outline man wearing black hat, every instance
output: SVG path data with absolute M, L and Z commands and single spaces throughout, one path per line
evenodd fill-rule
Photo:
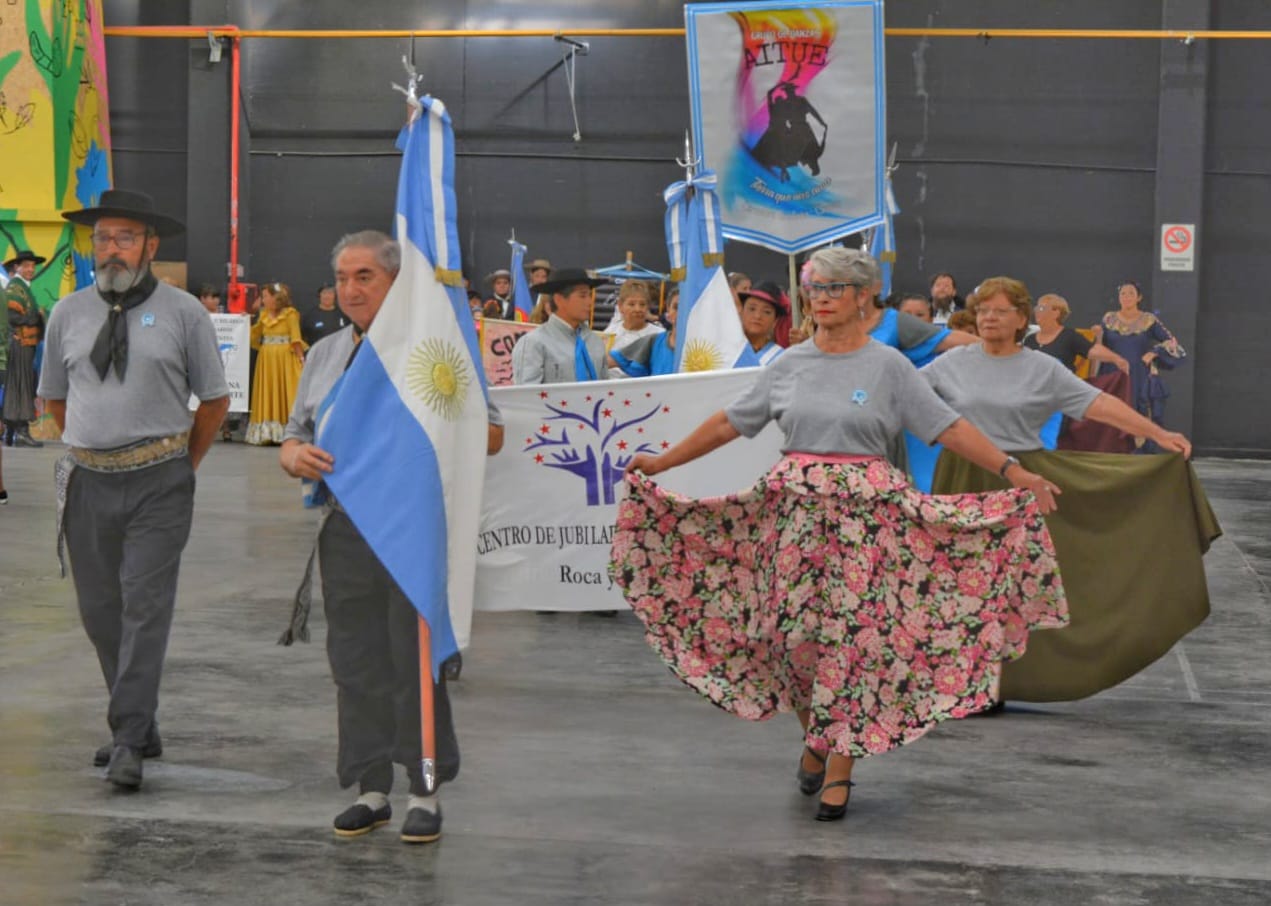
M 606 280 L 594 278 L 582 268 L 563 268 L 554 272 L 548 281 L 535 288 L 538 293 L 551 295 L 556 309 L 543 325 L 527 334 L 513 349 L 513 379 L 516 384 L 556 383 L 605 379 L 607 375 L 604 339 L 588 327 L 592 313 L 595 287 L 604 284 Z
M 7 364 L 6 371 L 3 409 L 4 443 L 8 446 L 40 447 L 44 445 L 30 437 L 29 424 L 35 417 L 35 357 L 45 321 L 30 287 L 37 266 L 47 260 L 29 250 L 21 250 L 4 264 L 12 275 L 4 294 L 6 302 L 9 333 Z
M 107 766 L 106 779 L 122 789 L 140 788 L 144 757 L 157 757 L 162 750 L 155 720 L 162 667 L 173 613 L 180 557 L 190 531 L 196 470 L 229 407 L 229 391 L 219 356 L 214 326 L 198 299 L 156 279 L 150 269 L 161 238 L 183 231 L 181 222 L 156 212 L 148 194 L 107 189 L 96 207 L 62 213 L 68 221 L 92 227 L 96 284 L 66 296 L 54 306 L 49 322 L 39 390 L 63 433 L 70 452 L 58 465 L 59 525 L 69 551 L 82 621 L 96 651 L 109 693 L 108 719 L 113 741 L 95 752 L 94 763 Z M 187 406 L 191 393 L 201 401 L 192 421 Z

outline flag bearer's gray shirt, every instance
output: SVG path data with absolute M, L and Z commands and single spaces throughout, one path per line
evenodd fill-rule
M 894 437 L 904 428 L 930 444 L 960 417 L 934 393 L 903 354 L 872 339 L 864 347 L 848 353 L 825 353 L 811 340 L 792 347 L 763 369 L 753 387 L 724 410 L 731 425 L 746 437 L 753 437 L 770 421 L 775 419 L 785 435 L 784 451 L 848 455 L 885 456 Z
M 62 439 L 70 446 L 104 451 L 151 439 L 190 431 L 193 416 L 188 407 L 191 393 L 203 402 L 230 395 L 212 321 L 198 299 L 161 281 L 146 301 L 126 311 L 128 343 L 127 366 L 122 384 L 112 366 L 103 380 L 90 360 L 90 352 L 108 316 L 109 307 L 93 286 L 63 297 L 53 308 L 48 322 L 38 395 L 45 399 L 66 400 L 66 424 Z
M 349 326 L 318 341 L 308 350 L 293 406 L 283 439 L 294 439 L 307 443 L 313 443 L 318 408 L 331 389 L 345 371 L 355 347 L 353 326 Z M 489 424 L 503 425 L 502 416 L 496 405 L 489 401 Z

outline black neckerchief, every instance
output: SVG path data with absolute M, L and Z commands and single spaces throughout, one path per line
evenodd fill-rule
M 353 335 L 354 347 L 346 362 L 344 370 L 347 371 L 352 364 L 361 347 L 361 343 L 364 335 L 364 331 L 356 325 L 353 325 Z
M 128 333 L 126 312 L 146 301 L 156 289 L 158 281 L 148 270 L 145 277 L 136 285 L 122 293 L 98 291 L 99 296 L 110 308 L 107 320 L 100 330 L 90 353 L 90 360 L 104 382 L 112 366 L 122 384 L 127 367 L 128 347 Z

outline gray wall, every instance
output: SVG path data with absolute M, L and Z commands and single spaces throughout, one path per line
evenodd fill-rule
M 1163 47 L 1155 41 L 887 39 L 889 133 L 900 149 L 897 289 L 924 289 L 930 273 L 950 269 L 965 289 L 993 273 L 1018 276 L 1037 294 L 1054 290 L 1069 298 L 1077 325 L 1088 325 L 1111 306 L 1116 283 L 1132 278 L 1150 287 L 1156 265 L 1158 168 L 1178 122 L 1163 115 Z M 688 120 L 683 39 L 595 39 L 577 67 L 582 141 L 575 143 L 559 45 L 545 39 L 417 40 L 413 49 L 426 88 L 446 101 L 456 121 L 461 235 L 466 269 L 473 278 L 506 263 L 509 229 L 537 256 L 592 266 L 618 262 L 628 249 L 650 267 L 665 267 L 660 191 L 673 179 Z M 327 250 L 342 231 L 386 224 L 397 171 L 392 142 L 404 108 L 386 84 L 401 80 L 399 58 L 413 50 L 408 40 L 318 41 L 257 40 L 244 42 L 244 180 L 241 257 L 249 282 L 289 281 L 303 303 L 326 278 Z M 1191 431 L 1203 452 L 1271 454 L 1271 418 L 1256 389 L 1269 378 L 1262 348 L 1271 317 L 1251 290 L 1271 282 L 1266 255 L 1271 126 L 1260 113 L 1271 66 L 1265 42 L 1215 42 L 1206 46 L 1208 74 L 1204 164 L 1192 194 L 1204 203 L 1199 245 L 1199 309 L 1168 308 L 1193 338 L 1190 361 L 1169 380 L 1179 389 L 1168 420 Z M 208 67 L 204 42 L 108 40 L 118 183 L 148 185 L 168 208 L 204 222 L 190 248 L 191 280 L 224 279 L 228 66 Z M 107 24 L 166 21 L 233 22 L 245 27 L 309 28 L 620 27 L 682 25 L 682 5 L 664 0 L 611 0 L 582 7 L 574 3 L 361 0 L 351 22 L 345 0 L 192 0 L 188 3 L 105 2 Z M 889 26 L 1160 28 L 1167 4 L 1196 7 L 1198 0 L 1072 0 L 1064 4 L 1021 4 L 1012 0 L 927 0 L 890 5 Z M 729 245 L 729 266 L 759 277 L 785 274 L 785 257 L 748 246 Z M 1271 28 L 1271 16 L 1257 4 L 1214 4 L 1214 28 Z

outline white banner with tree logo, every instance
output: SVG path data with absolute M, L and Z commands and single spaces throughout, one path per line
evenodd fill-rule
M 491 396 L 505 417 L 505 444 L 499 454 L 487 460 L 477 564 L 475 605 L 478 610 L 547 610 L 580 611 L 625 608 L 620 592 L 610 584 L 607 568 L 624 468 L 636 452 L 660 453 L 686 436 L 705 419 L 748 390 L 761 372 L 756 368 L 626 380 L 491 388 Z M 779 459 L 782 435 L 771 423 L 756 439 L 741 438 L 700 459 L 656 476 L 666 488 L 695 497 L 719 496 L 748 488 Z

